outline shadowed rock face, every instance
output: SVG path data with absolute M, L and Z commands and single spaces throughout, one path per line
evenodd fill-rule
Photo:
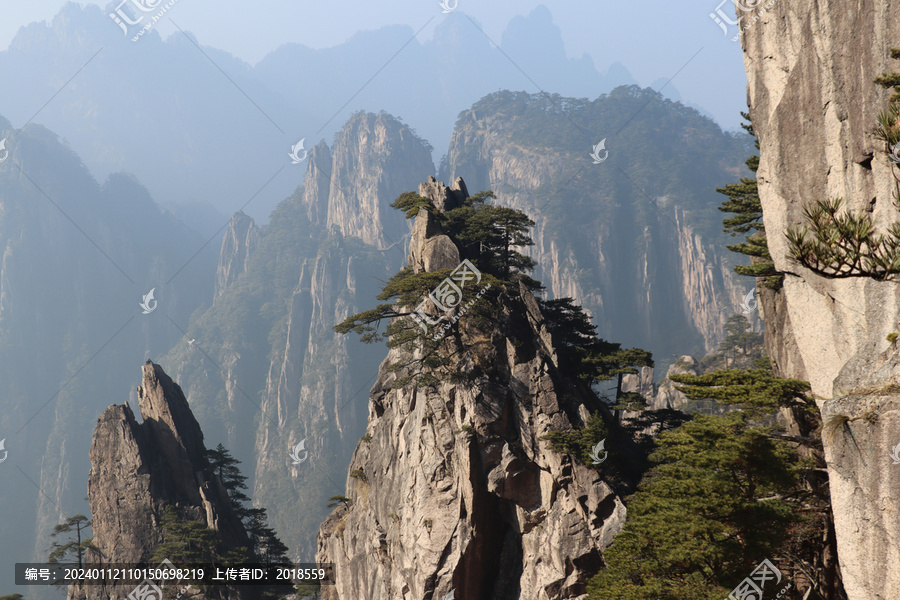
M 872 135 L 878 113 L 885 108 L 890 94 L 872 81 L 884 72 L 897 70 L 898 63 L 889 58 L 889 48 L 900 46 L 900 2 L 865 1 L 853 6 L 802 0 L 776 3 L 742 35 L 752 121 L 760 143 L 759 188 L 770 252 L 778 269 L 789 272 L 779 293 L 765 289 L 761 306 L 765 318 L 767 348 L 784 376 L 809 380 L 826 424 L 844 423 L 823 439 L 828 467 L 840 566 L 848 597 L 852 600 L 888 600 L 900 597 L 900 496 L 896 492 L 900 470 L 890 459 L 891 448 L 900 442 L 900 387 L 900 350 L 886 339 L 900 320 L 900 284 L 862 278 L 826 279 L 788 260 L 785 228 L 803 223 L 803 209 L 818 200 L 841 197 L 849 210 L 868 210 L 882 232 L 899 217 L 891 196 L 893 181 L 884 145 Z
M 226 288 L 247 270 L 251 254 L 255 251 L 258 245 L 260 236 L 259 231 L 252 218 L 239 211 L 232 218 L 222 242 L 216 276 L 214 300 L 218 300 Z
M 228 549 L 248 545 L 248 539 L 243 526 L 235 515 L 219 477 L 209 477 L 202 432 L 181 389 L 159 366 L 148 361 L 143 367 L 143 383 L 137 388 L 143 423 L 138 423 L 128 405 L 111 405 L 98 420 L 90 450 L 91 468 L 88 489 L 93 525 L 94 543 L 100 554 L 88 559 L 95 562 L 135 563 L 148 561 L 155 548 L 165 540 L 160 525 L 163 512 L 167 506 L 177 506 L 183 517 L 205 522 L 207 527 L 216 530 Z M 73 586 L 69 591 L 70 600 L 97 600 L 127 596 L 134 586 Z M 226 592 L 227 597 L 239 598 L 234 592 Z
M 386 369 L 390 363 L 411 359 L 402 349 L 393 348 L 382 366 L 370 395 L 368 435 L 359 445 L 351 462 L 346 494 L 351 503 L 334 511 L 319 530 L 317 561 L 335 563 L 339 582 L 323 591 L 329 600 L 443 599 L 454 589 L 456 598 L 519 599 L 523 600 L 584 598 L 587 577 L 601 566 L 601 551 L 624 524 L 625 507 L 595 469 L 587 468 L 552 450 L 540 437 L 553 430 L 582 426 L 587 414 L 577 386 L 560 375 L 553 341 L 535 298 L 522 286 L 514 298 L 505 300 L 494 330 L 464 333 L 464 357 L 459 366 L 463 383 L 441 382 L 431 391 L 411 384 L 395 387 L 399 378 L 410 373 Z M 446 254 L 431 242 L 445 236 L 424 210 L 416 217 L 409 264 L 421 272 L 426 264 L 441 263 Z M 449 197 L 450 189 L 430 179 L 419 193 L 430 200 Z

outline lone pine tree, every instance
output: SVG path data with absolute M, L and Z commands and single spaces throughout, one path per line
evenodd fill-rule
M 761 277 L 763 285 L 775 289 L 780 288 L 784 276 L 778 273 L 768 249 L 764 224 L 762 220 L 763 213 L 756 178 L 742 177 L 738 183 L 732 183 L 716 190 L 729 198 L 719 206 L 719 211 L 735 214 L 723 221 L 724 231 L 732 236 L 748 233 L 743 242 L 727 246 L 729 250 L 751 257 L 751 265 L 735 265 L 735 272 L 746 276 Z M 741 125 L 754 139 L 755 147 L 759 151 L 759 143 L 756 137 L 749 114 L 741 112 L 741 116 L 748 122 Z M 745 163 L 749 170 L 756 174 L 759 166 L 759 155 L 752 155 Z

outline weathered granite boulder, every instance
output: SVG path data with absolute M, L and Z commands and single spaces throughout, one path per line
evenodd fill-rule
M 677 390 L 673 381 L 668 376 L 685 374 L 698 376 L 698 363 L 693 357 L 685 355 L 680 357 L 677 361 L 669 366 L 667 371 L 666 378 L 662 381 L 650 407 L 653 409 L 681 409 L 688 401 L 687 397 L 681 392 Z

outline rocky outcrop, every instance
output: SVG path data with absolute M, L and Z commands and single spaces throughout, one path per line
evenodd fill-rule
M 443 269 L 454 269 L 460 262 L 459 250 L 449 237 L 441 232 L 435 216 L 423 207 L 415 218 L 409 246 L 408 264 L 416 273 L 437 271 Z M 430 176 L 426 182 L 418 186 L 418 195 L 427 199 L 442 212 L 460 206 L 468 195 L 462 178 L 457 178 L 452 187 L 448 187 Z
M 329 231 L 335 231 L 346 237 L 356 237 L 367 243 L 382 249 L 395 244 L 406 236 L 408 229 L 402 214 L 389 206 L 400 193 L 409 189 L 410 182 L 420 180 L 422 173 L 432 173 L 434 168 L 427 143 L 416 136 L 409 127 L 387 114 L 358 113 L 351 118 L 336 136 L 330 172 L 324 172 L 329 181 L 326 223 Z M 319 172 L 327 168 L 324 162 L 311 164 L 307 176 L 319 183 L 319 190 L 324 182 Z M 396 163 L 390 160 L 397 155 L 412 159 Z M 320 198 L 324 192 L 318 191 L 315 197 Z
M 669 366 L 666 374 L 666 378 L 662 381 L 649 407 L 654 410 L 669 409 L 682 409 L 688 401 L 687 397 L 681 392 L 677 390 L 673 381 L 668 376 L 685 374 L 695 376 L 699 374 L 697 361 L 693 357 L 685 355 L 679 358 L 676 362 Z
M 228 229 L 222 241 L 217 270 L 214 296 L 214 300 L 218 300 L 226 288 L 241 274 L 247 270 L 251 254 L 254 252 L 259 242 L 259 231 L 252 218 L 240 211 L 234 215 L 229 223 Z
M 180 387 L 165 374 L 160 366 L 149 362 L 143 366 L 143 383 L 137 390 L 143 423 L 138 423 L 128 405 L 112 405 L 99 417 L 90 450 L 91 468 L 88 493 L 93 521 L 93 542 L 98 551 L 88 559 L 95 562 L 133 563 L 148 562 L 155 548 L 165 540 L 161 519 L 165 507 L 174 506 L 183 518 L 204 522 L 209 529 L 215 530 L 226 548 L 247 547 L 249 541 L 242 524 L 236 516 L 220 479 L 210 475 L 203 442 L 203 434 Z M 69 591 L 69 600 L 97 600 L 127 596 L 135 586 L 122 584 L 110 586 L 72 586 Z M 226 593 L 226 597 L 239 598 L 235 593 Z
M 389 368 L 392 363 L 414 360 L 403 348 L 392 348 L 370 393 L 369 426 L 351 461 L 346 486 L 349 505 L 337 509 L 320 528 L 317 561 L 335 563 L 339 576 L 337 584 L 324 590 L 324 598 L 384 600 L 456 597 L 533 600 L 585 598 L 587 577 L 602 565 L 600 550 L 609 544 L 624 522 L 625 507 L 597 471 L 574 462 L 567 455 L 553 452 L 541 437 L 550 431 L 583 426 L 592 398 L 560 374 L 553 343 L 536 300 L 523 286 L 509 297 L 501 293 L 498 321 L 484 330 L 460 325 L 461 356 L 458 376 L 439 381 L 433 389 L 399 381 L 419 367 Z M 442 232 L 422 225 L 429 215 L 422 211 L 413 230 L 419 235 L 432 230 L 432 238 L 414 239 L 410 246 L 423 249 Z M 432 197 L 448 189 L 431 180 L 420 192 Z
M 826 279 L 788 260 L 785 228 L 803 223 L 803 209 L 822 199 L 842 197 L 848 209 L 869 211 L 882 231 L 899 218 L 892 201 L 891 164 L 873 133 L 874 125 L 890 94 L 872 81 L 883 72 L 896 70 L 897 63 L 889 58 L 889 48 L 900 45 L 900 4 L 879 0 L 866 0 L 848 10 L 847 5 L 800 0 L 757 7 L 743 18 L 752 25 L 742 34 L 751 118 L 760 143 L 759 188 L 770 252 L 778 269 L 787 272 L 781 291 L 765 291 L 761 305 L 766 324 L 766 344 L 782 375 L 809 380 L 830 434 L 824 435 L 841 571 L 850 600 L 887 600 L 900 597 L 900 526 L 900 501 L 894 492 L 897 473 L 889 454 L 900 439 L 897 378 L 900 352 L 886 337 L 897 330 L 900 319 L 900 285 L 864 278 Z
M 699 374 L 697 361 L 693 357 L 686 355 L 678 358 L 676 362 L 668 366 L 666 376 L 658 385 L 654 385 L 654 367 L 642 367 L 639 373 L 624 375 L 622 382 L 622 392 L 632 392 L 641 394 L 647 402 L 646 410 L 683 410 L 688 401 L 687 397 L 681 392 L 677 390 L 673 381 L 668 378 L 672 375 L 686 374 L 695 376 Z M 643 412 L 625 412 L 625 419 L 640 416 Z

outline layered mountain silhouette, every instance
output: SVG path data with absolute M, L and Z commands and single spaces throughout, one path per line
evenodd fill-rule
M 17 127 L 27 122 L 52 96 L 52 102 L 34 118 L 68 140 L 97 179 L 122 170 L 134 173 L 162 205 L 204 202 L 229 215 L 247 203 L 246 212 L 262 223 L 278 202 L 291 193 L 303 178 L 303 168 L 286 161 L 288 150 L 303 137 L 307 148 L 332 137 L 353 112 L 385 110 L 404 119 L 442 154 L 457 114 L 485 94 L 499 89 L 550 90 L 570 96 L 595 97 L 619 85 L 636 83 L 621 64 L 599 74 L 589 58 L 567 59 L 560 33 L 546 7 L 511 22 L 497 50 L 461 10 L 446 16 L 428 42 L 418 42 L 411 27 L 397 26 L 361 33 L 339 46 L 318 50 L 295 44 L 284 45 L 253 66 L 180 32 L 164 40 L 153 30 L 133 44 L 107 16 L 115 4 L 104 9 L 69 2 L 49 24 L 35 23 L 21 29 L 6 52 L 0 52 L 0 80 L 27 82 L 2 98 L 0 109 Z M 77 75 L 60 93 L 61 84 Z

